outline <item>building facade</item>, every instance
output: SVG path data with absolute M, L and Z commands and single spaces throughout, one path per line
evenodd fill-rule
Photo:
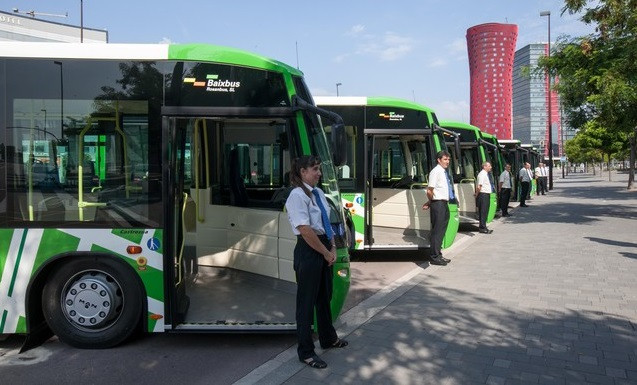
M 470 71 L 470 123 L 484 131 L 494 135 L 499 139 L 512 139 L 512 78 L 514 55 L 518 31 L 518 25 L 494 23 L 486 23 L 468 28 L 466 37 L 468 48 Z
M 528 45 L 516 51 L 513 69 L 513 137 L 525 143 L 530 143 L 539 148 L 544 155 L 548 156 L 548 106 L 549 92 L 548 78 L 545 74 L 535 72 L 539 58 L 548 54 L 548 43 L 539 43 Z M 554 157 L 562 154 L 561 143 L 562 126 L 559 96 L 555 91 L 551 91 L 551 118 L 553 150 Z M 558 80 L 554 78 L 553 85 Z
M 106 30 L 102 30 L 76 26 L 43 20 L 15 13 L 11 13 L 0 11 L 0 41 L 18 41 L 41 42 L 75 42 L 96 43 L 104 43 L 108 42 L 108 34 Z

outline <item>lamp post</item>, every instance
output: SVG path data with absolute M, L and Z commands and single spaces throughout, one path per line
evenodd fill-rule
M 551 90 L 551 77 L 550 70 L 547 70 L 547 75 L 546 73 L 548 84 L 547 90 L 548 96 L 548 135 L 549 167 L 549 184 L 548 189 L 551 190 L 553 189 L 553 162 L 552 139 L 552 113 Z M 550 11 L 543 11 L 539 13 L 541 17 L 548 16 L 548 43 L 547 56 L 550 60 L 551 47 L 550 32 Z
M 340 83 L 336 83 L 336 95 L 338 98 L 339 94 L 339 86 L 340 86 L 343 84 L 339 82 Z
M 81 42 L 82 44 L 83 42 L 83 0 L 80 0 L 81 10 L 81 23 L 80 27 L 81 36 L 80 34 Z

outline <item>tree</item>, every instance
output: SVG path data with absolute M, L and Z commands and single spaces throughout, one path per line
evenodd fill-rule
M 560 39 L 550 59 L 546 58 L 540 59 L 540 67 L 551 72 L 551 76 L 559 76 L 560 81 L 555 86 L 561 98 L 569 125 L 574 128 L 595 130 L 593 136 L 605 143 L 621 140 L 631 143 L 631 154 L 635 154 L 637 127 L 637 0 L 565 0 L 564 13 L 582 13 L 581 20 L 596 27 L 595 33 L 581 37 Z M 628 188 L 632 188 L 634 184 L 634 156 L 631 155 Z M 610 158 L 608 148 L 602 151 Z M 603 141 L 605 131 L 609 136 Z

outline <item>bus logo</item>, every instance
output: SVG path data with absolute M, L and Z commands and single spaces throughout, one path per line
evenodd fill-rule
M 225 79 L 219 79 L 219 75 L 215 74 L 206 74 L 206 80 L 201 81 L 193 77 L 188 77 L 184 78 L 183 83 L 192 83 L 194 87 L 206 87 L 206 91 L 211 92 L 235 92 L 237 87 L 238 89 L 241 85 L 241 82 L 237 81 L 232 81 Z
M 154 251 L 159 249 L 160 247 L 160 242 L 158 238 L 152 237 L 154 238 L 150 238 L 147 242 L 147 246 L 149 250 Z
M 388 113 L 379 113 L 379 117 L 390 121 L 401 121 L 404 119 L 405 115 L 394 113 L 396 112 L 390 112 Z

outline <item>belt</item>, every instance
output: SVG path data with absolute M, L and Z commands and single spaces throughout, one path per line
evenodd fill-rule
M 448 202 L 448 200 L 439 199 L 436 199 L 432 200 L 432 202 Z

